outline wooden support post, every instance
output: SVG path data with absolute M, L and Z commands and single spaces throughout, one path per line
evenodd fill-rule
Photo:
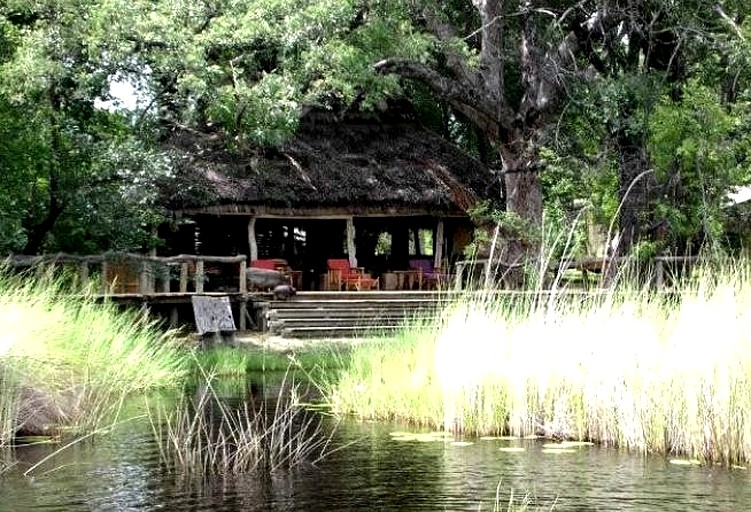
M 239 313 L 240 317 L 239 322 L 239 331 L 247 331 L 247 317 L 248 313 L 247 302 L 247 297 L 242 297 L 239 306 Z
M 258 260 L 258 249 L 256 237 L 255 233 L 255 229 L 256 217 L 252 216 L 249 220 L 248 225 L 248 233 L 249 251 L 250 261 Z
M 189 266 L 187 262 L 182 262 L 180 269 L 180 280 L 179 289 L 180 293 L 187 293 L 188 278 L 188 274 Z
M 438 218 L 436 227 L 434 244 L 435 248 L 434 259 L 434 268 L 442 268 L 443 250 L 444 228 L 444 224 L 443 219 Z
M 239 292 L 243 295 L 247 293 L 247 265 L 244 260 L 239 263 Z
M 355 229 L 353 219 L 353 217 L 348 217 L 346 221 L 346 235 L 347 249 L 350 267 L 357 267 L 356 249 L 355 242 Z
M 179 316 L 178 313 L 178 308 L 175 304 L 171 307 L 170 316 L 170 328 L 175 329 L 178 327 Z
M 239 289 L 241 296 L 239 306 L 239 329 L 244 332 L 247 328 L 247 324 L 246 320 L 247 314 L 247 304 L 248 300 L 247 291 L 247 262 L 244 260 L 239 263 Z
M 204 260 L 197 260 L 195 266 L 195 272 L 194 281 L 195 289 L 196 293 L 204 293 L 204 282 L 205 278 L 204 273 Z

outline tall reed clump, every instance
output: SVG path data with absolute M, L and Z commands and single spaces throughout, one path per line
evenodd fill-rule
M 587 439 L 648 452 L 683 454 L 703 460 L 733 464 L 751 461 L 751 371 L 751 276 L 746 268 L 737 265 L 717 275 L 702 274 L 668 295 L 622 287 L 606 294 L 584 298 L 539 295 L 535 300 L 505 300 L 491 294 L 468 296 L 449 307 L 430 331 L 421 326 L 415 332 L 404 334 L 401 341 L 356 349 L 349 370 L 327 391 L 334 409 L 366 417 L 397 418 L 468 433 L 540 434 L 557 437 Z
M 7 390 L 16 390 L 14 404 L 2 404 L 0 425 L 40 433 L 51 433 L 67 427 L 86 430 L 96 429 L 99 423 L 116 412 L 123 398 L 131 393 L 178 384 L 186 373 L 188 354 L 178 346 L 178 341 L 173 335 L 163 333 L 154 322 L 135 312 L 122 311 L 111 303 L 98 303 L 91 295 L 77 296 L 67 293 L 59 281 L 52 278 L 33 279 L 13 276 L 3 271 L 0 275 L 0 367 L 7 378 L 2 383 L 4 397 Z
M 269 473 L 307 463 L 313 464 L 335 450 L 329 450 L 334 429 L 327 433 L 321 415 L 305 409 L 299 404 L 297 386 L 282 384 L 279 396 L 271 405 L 262 399 L 246 401 L 236 408 L 221 399 L 214 389 L 214 376 L 207 376 L 191 399 L 182 401 L 174 411 L 169 412 L 163 405 L 149 409 L 149 416 L 160 451 L 162 461 L 168 468 L 193 476 L 219 475 L 225 476 L 256 472 Z

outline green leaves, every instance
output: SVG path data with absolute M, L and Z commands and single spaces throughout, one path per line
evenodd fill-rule
M 738 184 L 748 183 L 751 178 L 751 172 L 745 155 L 749 140 L 748 126 L 749 114 L 748 109 L 739 105 L 731 106 L 721 104 L 718 94 L 695 80 L 688 83 L 680 102 L 665 98 L 651 116 L 649 147 L 655 169 L 665 186 L 666 192 L 658 208 L 660 216 L 668 221 L 675 234 L 689 239 L 703 233 L 715 241 L 722 233 L 722 221 L 727 203 L 726 195 Z

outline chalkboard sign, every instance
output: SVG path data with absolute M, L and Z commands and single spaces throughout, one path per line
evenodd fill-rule
M 218 297 L 200 296 L 193 296 L 191 299 L 198 333 L 202 335 L 206 333 L 231 332 L 236 330 L 230 304 L 229 297 L 225 296 Z

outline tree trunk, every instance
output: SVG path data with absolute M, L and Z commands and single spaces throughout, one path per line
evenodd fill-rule
M 508 221 L 510 225 L 502 230 L 505 246 L 501 254 L 501 261 L 505 271 L 504 280 L 512 289 L 522 287 L 525 283 L 525 278 L 528 273 L 524 266 L 536 260 L 539 255 L 540 246 L 539 229 L 542 219 L 542 189 L 539 173 L 539 162 L 537 157 L 516 160 L 512 162 L 505 160 L 504 165 L 505 172 L 504 177 L 506 211 L 509 215 Z
M 619 156 L 619 171 L 620 179 L 619 198 L 621 206 L 619 221 L 620 227 L 618 246 L 614 248 L 613 254 L 619 256 L 628 254 L 631 250 L 648 232 L 651 223 L 649 218 L 655 194 L 658 188 L 653 171 L 649 167 L 648 154 L 642 134 L 631 132 L 627 126 L 618 130 L 616 134 Z
M 52 229 L 62 213 L 63 207 L 50 207 L 50 208 L 45 218 L 40 222 L 34 225 L 27 230 L 27 241 L 23 250 L 23 254 L 28 255 L 37 255 L 41 250 L 46 239 L 49 233 Z

